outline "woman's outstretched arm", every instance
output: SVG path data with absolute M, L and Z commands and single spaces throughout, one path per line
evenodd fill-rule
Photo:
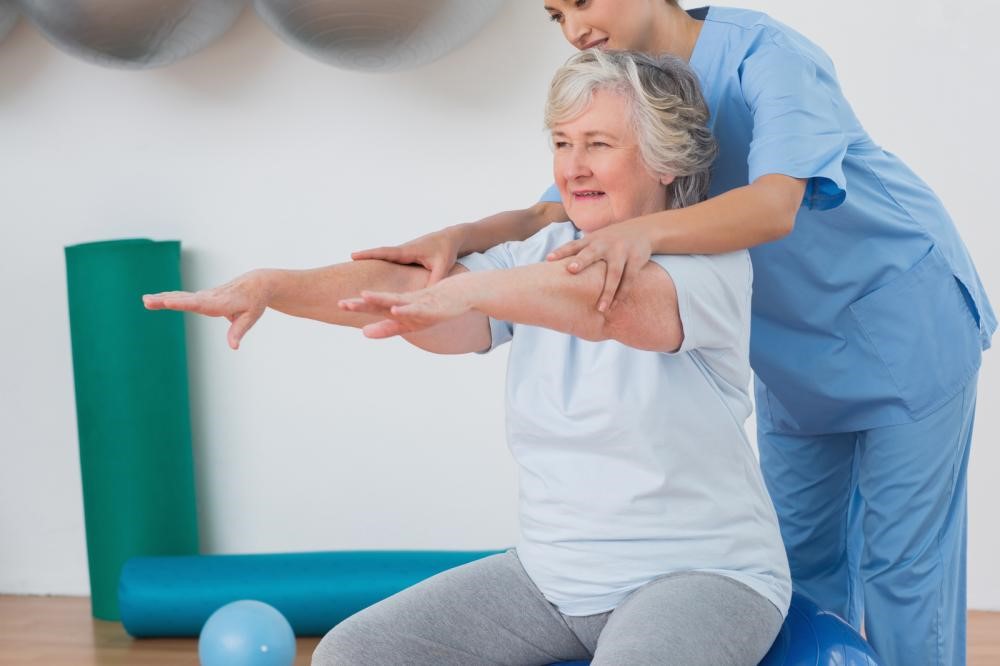
M 405 266 L 383 261 L 357 261 L 308 270 L 261 269 L 252 271 L 220 286 L 195 292 L 168 292 L 144 295 L 144 305 L 150 310 L 167 309 L 225 318 L 232 322 L 227 337 L 231 348 L 238 349 L 242 338 L 268 308 L 290 315 L 344 326 L 361 327 L 379 320 L 370 314 L 349 312 L 338 307 L 338 301 L 358 295 L 364 289 L 409 291 L 423 288 L 428 282 L 429 272 L 422 267 Z M 488 321 L 484 315 L 474 313 L 439 327 L 406 338 L 418 346 L 430 346 L 447 353 L 478 351 L 490 345 Z M 453 275 L 465 271 L 465 267 L 457 266 L 452 269 Z
M 613 339 L 636 348 L 668 352 L 678 350 L 684 338 L 674 283 L 667 272 L 652 262 L 647 263 L 630 291 L 607 312 L 598 312 L 594 305 L 601 294 L 606 272 L 603 262 L 598 262 L 575 276 L 567 272 L 563 262 L 536 264 L 505 270 L 471 272 L 453 276 L 425 289 L 410 293 L 363 291 L 360 297 L 342 301 L 342 307 L 353 312 L 377 315 L 383 320 L 363 327 L 367 336 L 377 338 L 404 335 L 438 326 L 444 322 L 476 311 L 504 321 L 548 328 L 593 341 Z

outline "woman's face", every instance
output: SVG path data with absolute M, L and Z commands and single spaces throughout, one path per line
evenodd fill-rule
M 642 160 L 637 138 L 629 120 L 631 116 L 627 101 L 621 94 L 605 91 L 597 91 L 588 107 L 575 119 L 555 125 L 552 129 L 554 152 L 554 176 L 568 217 L 579 229 L 588 232 L 634 217 L 663 210 L 668 206 L 665 185 L 673 181 L 673 177 L 659 177 L 651 173 Z
M 545 8 L 551 19 L 559 24 L 567 40 L 580 50 L 593 47 L 620 50 L 651 51 L 654 47 L 655 26 L 657 22 L 654 18 L 663 11 L 666 4 L 665 0 L 545 0 Z

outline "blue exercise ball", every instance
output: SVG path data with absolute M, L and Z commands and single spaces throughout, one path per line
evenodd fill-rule
M 773 646 L 758 666 L 884 666 L 868 643 L 849 625 L 836 615 L 822 610 L 807 598 L 799 594 L 793 594 L 790 610 Z M 555 666 L 587 666 L 588 661 L 576 661 L 550 665 Z
M 804 595 L 793 594 L 791 606 L 781 630 L 773 645 L 759 666 L 824 666 L 831 664 L 846 666 L 882 666 L 882 662 L 868 643 L 849 625 L 834 613 L 822 610 Z
M 142 69 L 166 66 L 206 47 L 230 28 L 245 9 L 248 0 L 18 0 L 23 13 L 54 45 L 70 54 L 99 65 L 130 69 Z
M 227 604 L 216 610 L 205 623 L 200 633 L 198 644 L 200 666 L 292 666 L 296 652 L 295 636 L 289 623 L 281 613 L 270 605 L 255 600 L 242 600 Z

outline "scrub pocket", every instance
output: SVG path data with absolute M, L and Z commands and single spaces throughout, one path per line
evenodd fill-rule
M 850 310 L 879 355 L 914 420 L 922 418 L 943 404 L 967 384 L 980 365 L 981 353 L 978 324 L 964 294 L 964 288 L 936 247 L 932 247 L 928 254 L 911 268 L 888 283 L 851 304 Z

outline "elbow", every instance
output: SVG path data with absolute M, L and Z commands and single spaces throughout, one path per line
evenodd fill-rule
M 537 221 L 539 225 L 545 225 L 557 222 L 565 221 L 567 219 L 564 207 L 560 202 L 547 202 L 543 201 L 535 204 L 528 209 Z
M 574 317 L 572 321 L 567 324 L 566 329 L 570 335 L 591 342 L 601 342 L 618 338 L 610 319 L 593 307 L 593 311 L 578 317 Z
M 780 175 L 769 175 L 761 177 L 749 187 L 757 193 L 761 214 L 766 215 L 766 219 L 757 218 L 764 238 L 764 243 L 782 239 L 793 231 L 797 215 L 804 197 L 807 181 Z
M 779 240 L 787 236 L 793 231 L 796 218 L 795 212 L 790 214 L 786 211 L 781 211 L 773 216 L 766 242 L 771 242 Z
M 613 319 L 607 321 L 601 331 L 602 341 L 611 339 L 630 347 L 646 351 L 673 353 L 678 351 L 682 346 L 684 339 L 683 327 L 678 317 L 675 321 L 660 321 L 651 326 L 648 322 L 632 322 L 626 318 L 617 320 Z

